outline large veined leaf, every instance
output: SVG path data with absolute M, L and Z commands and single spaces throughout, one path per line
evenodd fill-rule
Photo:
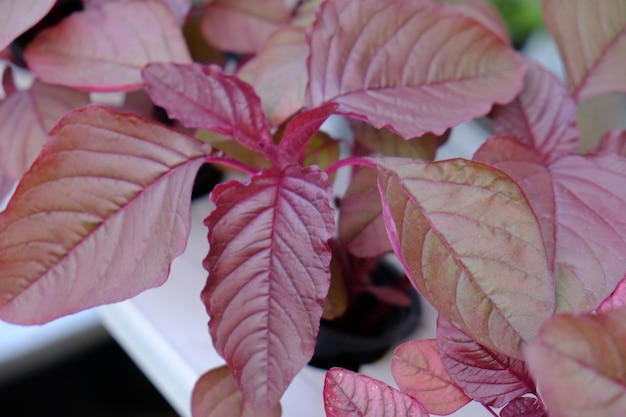
M 447 415 L 456 411 L 471 400 L 454 382 L 443 366 L 437 345 L 436 339 L 427 340 L 418 340 L 405 343 L 396 348 L 391 363 L 391 367 L 394 378 L 401 391 L 410 395 L 418 400 L 430 414 Z
M 376 257 L 393 250 L 388 238 L 383 219 L 381 203 L 377 186 L 377 174 L 375 170 L 363 167 L 356 167 L 347 190 L 341 200 L 340 206 L 338 228 L 341 240 L 347 244 L 350 252 L 359 257 Z
M 68 88 L 49 85 L 36 80 L 30 89 L 21 91 L 16 90 L 2 101 L 0 101 L 0 165 L 5 172 L 15 179 L 19 179 L 31 165 L 39 153 L 48 133 L 60 119 L 64 115 L 72 109 L 80 107 L 89 103 L 89 95 Z
M 265 113 L 272 125 L 279 125 L 303 107 L 305 90 L 308 79 L 306 65 L 306 61 L 309 51 L 305 38 L 305 34 L 303 29 L 288 26 L 272 34 L 257 55 L 245 64 L 238 73 L 239 77 L 251 84 L 261 99 Z
M 512 100 L 521 88 L 524 71 L 523 61 L 501 38 L 456 7 L 428 0 L 381 2 L 377 0 L 352 1 L 348 0 L 330 0 L 323 4 L 310 36 L 309 81 L 306 98 L 307 107 L 314 107 L 328 101 L 339 103 L 339 113 L 367 121 L 378 128 L 386 127 L 406 138 L 418 137 L 430 131 L 440 135 L 448 128 L 487 113 L 495 102 L 503 104 Z
M 494 133 L 498 135 L 511 136 L 536 150 L 547 163 L 562 155 L 576 151 L 578 147 L 578 130 L 576 126 L 576 103 L 565 87 L 558 78 L 540 65 L 529 61 L 523 89 L 515 100 L 507 105 L 495 107 L 492 113 Z
M 202 31 L 208 42 L 219 49 L 232 52 L 245 53 L 254 53 L 259 51 L 267 39 L 272 33 L 291 20 L 291 12 L 297 4 L 297 0 L 268 0 L 261 2 L 254 0 L 215 0 L 206 6 L 202 21 Z
M 91 91 L 103 91 L 134 90 L 142 87 L 141 69 L 147 64 L 153 62 L 170 62 L 187 63 L 191 60 L 180 29 L 175 17 L 169 8 L 157 0 L 130 0 L 105 3 L 101 8 L 90 9 L 75 13 L 53 27 L 40 33 L 27 47 L 24 57 L 33 73 L 43 81 Z
M 393 388 L 382 382 L 369 377 L 340 368 L 334 368 L 327 372 L 324 385 L 324 400 L 327 417 L 429 417 L 428 413 L 416 399 Z
M 491 31 L 505 42 L 510 44 L 510 35 L 505 23 L 500 13 L 493 3 L 488 0 L 463 0 L 458 3 L 453 3 L 459 8 L 468 16 L 476 20 Z
M 626 92 L 626 35 L 626 0 L 600 0 L 596 1 L 580 0 L 544 0 L 543 5 L 543 14 L 545 25 L 555 38 L 563 59 L 570 89 L 577 100 L 584 100 L 593 96 L 614 91 Z
M 90 106 L 66 115 L 52 132 L 39 157 L 23 178 L 7 208 L 0 216 L 0 316 L 3 320 L 19 323 L 40 323 L 96 305 L 123 300 L 164 282 L 167 277 L 170 263 L 185 248 L 190 226 L 190 195 L 195 174 L 206 158 L 205 147 L 201 142 L 131 115 L 118 113 L 109 108 Z
M 558 311 L 586 311 L 596 309 L 611 293 L 626 274 L 626 261 L 622 255 L 626 250 L 626 222 L 618 209 L 626 203 L 626 190 L 623 186 L 626 175 L 626 159 L 614 153 L 606 151 L 585 155 L 565 155 L 548 164 L 544 163 L 538 153 L 513 139 L 504 137 L 491 137 L 473 157 L 504 171 L 516 180 L 527 196 L 541 224 L 544 241 L 556 282 Z
M 17 37 L 31 27 L 46 15 L 52 8 L 57 0 L 0 0 L 0 51 L 5 48 Z
M 282 170 L 272 168 L 262 171 L 245 184 L 233 182 L 216 187 L 211 198 L 217 208 L 205 220 L 209 230 L 210 251 L 204 263 L 210 275 L 202 295 L 210 317 L 209 326 L 216 350 L 226 359 L 245 398 L 256 408 L 268 409 L 276 405 L 292 379 L 312 357 L 325 297 L 329 289 L 331 252 L 328 243 L 334 228 L 334 217 L 330 202 L 332 191 L 325 174 L 317 168 L 292 165 Z
M 526 349 L 525 354 L 531 373 L 536 380 L 540 396 L 551 417 L 585 417 L 589 416 L 622 417 L 626 408 L 626 320 L 626 309 L 619 309 L 600 314 L 568 315 L 557 315 L 543 327 L 537 340 Z
M 207 129 L 233 138 L 243 145 L 264 154 L 271 160 L 275 158 L 273 141 L 269 126 L 262 110 L 260 100 L 250 85 L 233 76 L 224 74 L 218 66 L 203 66 L 199 64 L 182 65 L 172 64 L 152 64 L 143 69 L 143 75 L 149 95 L 156 104 L 166 109 L 170 117 L 180 120 L 185 127 Z
M 230 370 L 226 365 L 212 370 L 202 375 L 195 385 L 192 395 L 191 408 L 193 417 L 222 417 L 226 416 L 241 417 L 281 417 L 281 407 L 279 405 L 267 411 L 259 410 L 253 408 L 245 400 L 242 394 L 239 390 L 231 374 Z
M 370 159 L 378 168 L 384 219 L 394 250 L 404 264 L 408 275 L 420 291 L 443 316 L 479 343 L 509 356 L 520 359 L 522 345 L 533 340 L 541 324 L 552 316 L 555 306 L 555 285 L 548 263 L 538 222 L 525 196 L 515 182 L 498 170 L 466 160 L 453 160 L 437 162 L 424 162 L 408 159 L 387 157 Z
M 470 398 L 484 404 L 495 407 L 501 407 L 520 396 L 529 393 L 534 393 L 535 388 L 523 361 L 511 358 L 487 348 L 483 347 L 440 316 L 437 323 L 437 341 L 443 366 L 452 379 Z

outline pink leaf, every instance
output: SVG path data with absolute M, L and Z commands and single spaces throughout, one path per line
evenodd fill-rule
M 274 154 L 275 150 L 271 132 L 261 108 L 260 100 L 250 85 L 231 75 L 225 75 L 218 66 L 203 66 L 199 64 L 184 65 L 168 64 L 152 64 L 143 69 L 143 75 L 149 95 L 156 104 L 166 109 L 170 117 L 180 120 L 185 127 L 207 129 L 233 138 L 243 145 L 264 154 L 271 160 L 275 158 Z
M 626 92 L 626 35 L 626 2 L 619 0 L 592 1 L 584 0 L 545 0 L 543 4 L 543 14 L 545 25 L 555 38 L 564 62 L 570 90 L 576 99 L 581 101 L 597 95 L 615 91 Z
M 92 91 L 136 90 L 142 87 L 141 70 L 146 64 L 153 62 L 170 62 L 187 63 L 191 60 L 180 29 L 172 12 L 158 0 L 129 0 L 105 3 L 102 8 L 90 9 L 72 14 L 57 25 L 40 33 L 27 47 L 24 56 L 30 68 L 37 77 L 46 82 Z
M 424 297 L 446 318 L 482 345 L 516 358 L 520 358 L 522 345 L 533 340 L 540 325 L 553 315 L 555 304 L 555 287 L 537 220 L 525 196 L 514 181 L 501 172 L 490 167 L 463 160 L 453 160 L 430 163 L 408 159 L 387 157 L 371 159 L 378 167 L 384 219 L 394 250 L 404 264 L 408 275 Z
M 534 393 L 535 388 L 523 361 L 511 358 L 490 349 L 484 347 L 462 332 L 440 316 L 437 325 L 437 340 L 443 365 L 456 384 L 472 399 L 489 406 L 500 407 L 520 396 L 529 393 Z
M 308 143 L 317 132 L 321 126 L 336 109 L 337 105 L 333 103 L 328 103 L 320 107 L 312 109 L 296 115 L 292 120 L 287 123 L 280 145 L 280 149 L 293 161 L 298 161 L 303 155 Z
M 209 229 L 210 252 L 204 262 L 210 276 L 202 295 L 211 319 L 210 328 L 215 347 L 231 367 L 236 381 L 248 401 L 258 409 L 267 409 L 275 406 L 292 379 L 310 359 L 313 353 L 321 315 L 330 280 L 329 264 L 331 255 L 328 243 L 334 228 L 334 215 L 329 203 L 333 193 L 325 174 L 317 168 L 291 165 L 283 171 L 273 168 L 262 171 L 245 184 L 233 182 L 217 187 L 211 196 L 216 208 L 205 221 Z
M 521 397 L 512 401 L 503 408 L 500 412 L 500 417 L 548 417 L 548 416 L 540 401 L 535 398 L 529 397 Z
M 448 415 L 458 410 L 470 401 L 463 391 L 455 384 L 446 371 L 440 358 L 436 340 L 430 339 L 408 342 L 401 345 L 395 350 L 391 363 L 391 369 L 395 380 L 401 391 L 415 398 L 431 413 L 442 415 Z
M 43 18 L 52 8 L 57 0 L 0 0 L 0 51 L 7 47 L 16 38 Z
M 324 399 L 327 417 L 428 417 L 428 413 L 416 399 L 393 388 L 382 382 L 354 372 L 339 368 L 334 368 L 326 373 L 324 388 Z
M 206 39 L 214 46 L 221 50 L 242 53 L 257 53 L 270 35 L 284 24 L 290 21 L 293 8 L 298 4 L 296 0 L 266 0 L 262 2 L 255 0 L 215 0 L 206 6 L 202 21 L 202 31 Z
M 68 88 L 49 85 L 36 80 L 29 90 L 16 91 L 0 102 L 0 164 L 7 174 L 18 180 L 32 164 L 39 153 L 48 133 L 60 119 L 64 115 L 72 109 L 80 107 L 89 103 L 89 95 Z
M 6 321 L 31 324 L 40 323 L 100 304 L 120 301 L 163 283 L 167 277 L 170 263 L 185 247 L 190 225 L 190 197 L 194 176 L 205 158 L 205 146 L 199 141 L 128 114 L 120 114 L 106 107 L 91 106 L 71 113 L 64 117 L 52 132 L 38 159 L 24 176 L 6 210 L 0 216 L 0 317 Z
M 341 200 L 339 222 L 338 226 L 341 240 L 347 243 L 350 252 L 359 257 L 376 257 L 393 250 L 389 241 L 382 216 L 382 207 L 377 186 L 377 173 L 369 168 L 356 168 L 352 179 L 345 194 Z
M 590 416 L 623 417 L 626 407 L 626 332 L 625 309 L 618 309 L 599 314 L 568 315 L 557 315 L 543 327 L 536 341 L 526 348 L 525 353 L 529 368 L 537 383 L 540 397 L 552 417 L 586 417 Z
M 591 152 L 604 152 L 615 153 L 622 156 L 626 157 L 626 130 L 614 130 L 606 133 L 602 136 L 600 140 L 598 146 Z
M 170 9 L 178 19 L 179 24 L 182 24 L 191 8 L 192 0 L 157 0 L 159 1 L 170 8 Z M 113 2 L 126 1 L 124 0 L 83 0 L 84 5 L 85 9 L 100 7 L 105 4 Z
M 536 150 L 547 163 L 564 154 L 575 152 L 578 147 L 578 131 L 576 127 L 576 104 L 565 87 L 557 77 L 538 64 L 529 61 L 529 68 L 525 78 L 524 88 L 516 99 L 506 106 L 496 106 L 492 114 L 494 119 L 493 126 L 495 135 L 511 136 Z
M 239 77 L 251 84 L 260 96 L 265 114 L 273 125 L 280 125 L 290 116 L 302 108 L 304 104 L 305 87 L 308 81 L 306 63 L 309 51 L 305 38 L 304 30 L 287 26 L 275 32 L 267 41 L 257 55 L 245 64 L 238 72 Z
M 340 113 L 369 122 L 377 128 L 386 127 L 406 138 L 418 137 L 429 131 L 439 134 L 459 123 L 486 114 L 494 103 L 503 104 L 512 100 L 521 88 L 524 71 L 522 59 L 496 35 L 456 7 L 428 0 L 385 2 L 374 0 L 329 0 L 323 4 L 310 36 L 309 83 L 305 102 L 308 107 L 314 107 L 328 101 L 338 102 Z
M 214 369 L 202 375 L 195 385 L 192 395 L 192 403 L 191 408 L 193 417 L 222 417 L 226 416 L 241 417 L 281 417 L 281 409 L 280 404 L 273 408 L 267 411 L 258 410 L 253 408 L 244 398 L 237 386 L 231 374 L 230 370 L 226 365 L 221 367 Z
M 557 301 L 557 311 L 586 311 L 596 309 L 611 293 L 626 274 L 626 259 L 622 256 L 626 249 L 626 220 L 614 209 L 626 203 L 626 190 L 623 186 L 626 176 L 626 159 L 610 152 L 599 152 L 587 155 L 566 155 L 546 165 L 534 151 L 509 138 L 493 137 L 476 154 L 474 158 L 503 170 L 513 177 L 523 189 L 541 223 L 546 249 L 550 256 L 551 268 L 556 279 Z

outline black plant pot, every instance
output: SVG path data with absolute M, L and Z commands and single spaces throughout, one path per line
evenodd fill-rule
M 374 269 L 371 275 L 373 285 L 389 286 L 403 289 L 413 302 L 407 307 L 389 305 L 379 301 L 372 293 L 362 293 L 341 318 L 330 321 L 321 320 L 317 343 L 313 357 L 309 365 L 320 368 L 327 369 L 334 367 L 341 367 L 357 372 L 361 365 L 373 362 L 381 358 L 388 350 L 409 337 L 415 330 L 419 324 L 421 317 L 421 307 L 419 294 L 408 282 L 404 274 L 395 267 L 383 262 Z

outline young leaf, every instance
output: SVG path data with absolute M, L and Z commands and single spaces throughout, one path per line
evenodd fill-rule
M 472 399 L 489 406 L 502 407 L 519 396 L 529 393 L 534 393 L 535 388 L 523 361 L 511 358 L 483 346 L 476 342 L 440 316 L 437 323 L 437 341 L 443 366 L 454 382 Z
M 515 399 L 505 406 L 500 412 L 500 417 L 518 417 L 522 416 L 527 417 L 548 417 L 548 416 L 540 401 L 535 398 L 529 397 L 521 397 L 516 399 Z
M 536 380 L 540 396 L 551 417 L 585 417 L 589 416 L 622 417 L 626 408 L 626 324 L 625 318 L 626 309 L 607 311 L 601 314 L 561 315 L 556 316 L 543 327 L 536 341 L 526 348 L 525 355 L 531 373 Z
M 255 0 L 215 0 L 206 6 L 202 21 L 202 31 L 207 41 L 217 48 L 225 51 L 249 54 L 258 52 L 271 34 L 291 19 L 291 12 L 297 4 L 297 0 L 266 0 L 262 2 Z
M 562 155 L 574 152 L 578 149 L 578 131 L 576 125 L 576 104 L 566 88 L 556 76 L 540 65 L 529 61 L 523 89 L 514 101 L 505 106 L 496 106 L 492 113 L 494 134 L 513 137 L 536 150 L 546 162 L 550 162 Z
M 63 87 L 49 85 L 36 80 L 30 89 L 21 91 L 17 90 L 0 102 L 0 164 L 5 172 L 15 179 L 19 179 L 31 165 L 39 153 L 48 133 L 61 118 L 65 114 L 71 110 L 89 104 L 89 95 Z
M 275 148 L 270 130 L 262 110 L 260 100 L 250 85 L 231 75 L 224 74 L 218 66 L 203 66 L 199 64 L 182 65 L 172 64 L 150 64 L 143 71 L 147 92 L 156 104 L 166 109 L 170 117 L 181 121 L 184 126 L 191 128 L 204 128 L 233 138 L 243 145 L 264 154 L 270 160 L 274 159 Z
M 146 64 L 153 62 L 172 62 L 185 63 L 190 62 L 190 57 L 177 21 L 169 8 L 157 0 L 130 0 L 105 3 L 101 8 L 90 9 L 74 13 L 53 27 L 42 32 L 27 46 L 24 57 L 29 67 L 36 76 L 46 82 L 92 91 L 104 91 L 135 90 L 142 87 L 141 70 Z
M 329 202 L 332 197 L 332 191 L 325 174 L 317 168 L 292 165 L 282 171 L 275 168 L 263 170 L 245 184 L 233 182 L 216 187 L 211 198 L 217 208 L 204 220 L 209 229 L 210 251 L 204 263 L 210 275 L 202 295 L 210 317 L 210 328 L 215 347 L 231 367 L 236 381 L 247 400 L 256 408 L 268 409 L 276 405 L 292 379 L 310 359 L 313 353 L 321 315 L 330 280 L 329 264 L 331 255 L 328 243 L 334 228 L 334 214 Z
M 626 261 L 622 255 L 626 250 L 626 220 L 614 209 L 626 203 L 626 190 L 623 186 L 626 175 L 626 159 L 610 152 L 598 152 L 586 155 L 566 155 L 546 165 L 535 151 L 510 138 L 494 137 L 488 140 L 475 155 L 475 159 L 507 172 L 522 187 L 541 223 L 545 244 L 556 280 L 557 300 L 557 311 L 587 311 L 596 309 L 626 274 Z M 595 231 L 591 235 L 588 230 Z
M 543 5 L 544 23 L 555 39 L 563 59 L 570 90 L 575 98 L 580 101 L 602 94 L 615 91 L 626 92 L 626 75 L 624 71 L 626 64 L 626 0 L 605 0 L 599 1 L 577 0 L 544 0 Z
M 450 377 L 444 367 L 439 354 L 436 340 L 429 339 L 408 342 L 397 347 L 391 362 L 391 368 L 393 376 L 401 391 L 417 399 L 426 409 L 430 413 L 441 415 L 448 415 L 458 410 L 471 400 L 454 382 Z
M 287 123 L 280 145 L 280 150 L 284 152 L 288 160 L 295 162 L 301 159 L 308 143 L 321 126 L 336 109 L 337 105 L 333 103 L 328 103 L 323 106 L 306 111 L 295 116 L 292 120 Z
M 7 47 L 16 38 L 43 18 L 52 8 L 57 0 L 0 0 L 0 51 Z
M 200 142 L 129 114 L 120 114 L 109 108 L 91 106 L 67 114 L 53 130 L 39 157 L 23 178 L 7 208 L 0 216 L 0 317 L 6 321 L 28 324 L 41 323 L 100 304 L 120 301 L 163 283 L 168 276 L 170 262 L 185 248 L 190 226 L 190 195 L 195 174 L 206 158 L 206 147 Z
M 339 103 L 338 113 L 369 122 L 377 128 L 386 127 L 405 138 L 418 137 L 430 131 L 440 135 L 448 128 L 487 113 L 495 102 L 503 104 L 513 99 L 521 88 L 524 71 L 522 59 L 496 35 L 456 7 L 427 0 L 383 2 L 376 0 L 329 0 L 322 5 L 310 36 L 309 81 L 305 102 L 308 107 L 314 107 L 328 101 Z
M 521 345 L 533 340 L 540 325 L 553 315 L 555 304 L 555 288 L 537 220 L 525 196 L 515 182 L 501 172 L 490 167 L 464 160 L 453 160 L 429 163 L 408 159 L 387 157 L 369 159 L 378 166 L 380 191 L 386 228 L 396 253 L 404 264 L 407 273 L 422 294 L 441 314 L 480 344 L 515 358 L 521 358 Z
M 350 252 L 359 257 L 376 257 L 393 250 L 388 238 L 382 215 L 382 207 L 377 186 L 377 174 L 374 170 L 363 167 L 356 167 L 353 176 L 346 192 L 341 201 L 338 228 L 341 240 L 347 243 Z
M 416 399 L 393 388 L 382 382 L 363 375 L 339 368 L 334 368 L 327 372 L 324 385 L 324 400 L 327 417 L 428 417 L 428 413 Z
M 304 30 L 287 26 L 273 33 L 256 56 L 242 66 L 238 73 L 239 77 L 252 85 L 261 99 L 264 111 L 270 123 L 276 126 L 281 124 L 289 117 L 303 107 L 305 90 L 308 79 L 307 75 L 306 62 L 309 51 L 305 38 Z
M 191 407 L 192 417 L 221 417 L 225 416 L 248 417 L 281 417 L 281 410 L 280 403 L 271 409 L 266 411 L 254 409 L 244 398 L 237 386 L 231 374 L 230 370 L 226 365 L 212 370 L 202 375 L 195 385 L 192 394 L 192 398 Z

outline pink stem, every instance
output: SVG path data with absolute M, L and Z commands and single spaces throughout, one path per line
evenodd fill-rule
M 484 408 L 488 411 L 495 417 L 499 417 L 497 413 L 490 407 L 484 404 L 482 404 Z
M 350 166 L 364 166 L 372 168 L 376 168 L 376 164 L 374 164 L 371 160 L 359 157 L 350 157 L 336 162 L 327 169 L 326 171 L 329 176 L 336 172 L 338 170 L 345 167 Z
M 230 167 L 238 170 L 244 173 L 251 175 L 255 175 L 258 171 L 247 165 L 226 156 L 222 155 L 210 155 L 204 160 L 207 162 L 213 163 Z

